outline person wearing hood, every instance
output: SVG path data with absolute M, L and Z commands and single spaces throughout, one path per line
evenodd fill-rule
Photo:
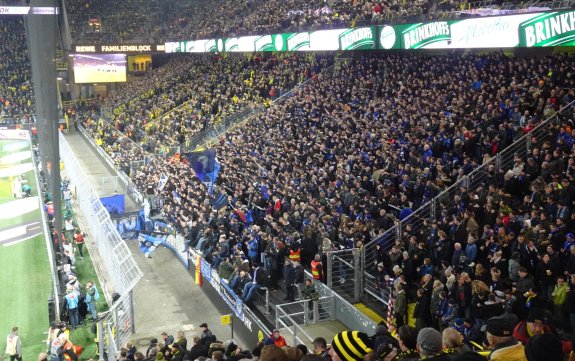
M 374 349 L 377 350 L 380 345 L 386 345 L 388 344 L 397 349 L 399 349 L 399 343 L 397 339 L 392 336 L 384 322 L 382 320 L 376 327 L 376 331 L 372 338 L 374 341 Z

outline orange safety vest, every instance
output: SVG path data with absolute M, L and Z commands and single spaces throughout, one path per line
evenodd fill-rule
M 289 252 L 289 259 L 294 262 L 296 261 L 299 262 L 301 261 L 301 250 L 299 249 L 297 249 L 297 251 L 290 249 Z
M 322 263 L 314 260 L 314 261 L 311 262 L 311 265 L 312 275 L 315 280 L 319 280 L 321 279 L 320 274 L 318 269 L 318 265 L 321 265 Z

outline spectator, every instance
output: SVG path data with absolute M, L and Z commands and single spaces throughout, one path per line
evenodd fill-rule
M 7 336 L 6 347 L 6 354 L 10 356 L 10 361 L 15 361 L 13 360 L 22 361 L 22 351 L 21 340 L 19 334 L 19 328 L 15 326 L 12 329 L 11 333 Z
M 280 330 L 276 329 L 275 329 L 269 337 L 273 342 L 273 344 L 280 348 L 283 348 L 287 346 L 287 343 L 284 337 L 281 335 Z
M 243 289 L 242 298 L 242 302 L 246 303 L 250 301 L 254 292 L 260 289 L 263 285 L 265 278 L 264 271 L 262 267 L 256 267 L 254 271 L 253 277 L 253 281 L 247 283 Z
M 513 337 L 513 331 L 517 322 L 516 316 L 509 314 L 504 314 L 504 315 L 492 318 L 487 321 L 485 328 L 487 340 L 492 349 L 489 359 L 495 361 L 504 361 L 513 360 L 522 361 L 526 360 L 524 346 Z
M 318 337 L 313 340 L 312 345 L 313 343 L 313 354 L 321 357 L 323 361 L 328 361 L 332 359 L 329 355 L 329 351 L 327 345 L 327 341 L 322 337 Z
M 527 343 L 525 346 L 525 353 L 527 361 L 544 360 L 563 360 L 564 358 L 563 350 L 561 341 L 554 335 L 549 334 L 534 335 Z
M 427 360 L 440 361 L 448 361 L 450 357 L 446 354 L 442 353 L 442 336 L 440 332 L 432 328 L 427 327 L 420 330 L 417 337 L 417 350 L 421 357 Z
M 365 356 L 373 352 L 373 342 L 367 334 L 356 331 L 344 331 L 336 335 L 331 343 L 332 347 L 329 352 L 333 361 L 359 361 L 363 360 Z

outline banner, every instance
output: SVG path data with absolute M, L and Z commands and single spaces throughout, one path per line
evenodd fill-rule
M 146 257 L 150 258 L 151 253 L 156 250 L 159 245 L 164 243 L 168 235 L 167 234 L 163 234 L 152 232 L 149 234 L 142 231 L 138 234 L 138 239 L 140 243 L 140 249 Z
M 560 46 L 571 46 L 575 45 L 575 11 L 569 12 L 555 12 L 545 13 L 526 21 L 522 22 L 519 26 L 519 47 L 537 47 Z
M 102 204 L 110 214 L 123 214 L 125 210 L 125 198 L 123 194 L 119 195 L 115 195 L 106 197 L 99 198 Z
M 73 53 L 78 53 L 146 53 L 165 52 L 166 48 L 165 44 L 78 44 L 73 46 Z
M 215 149 L 208 149 L 198 152 L 184 153 L 183 156 L 193 170 L 198 179 L 206 184 L 208 188 L 208 193 L 212 194 L 215 181 L 219 173 L 220 165 L 216 158 L 216 153 Z
M 170 42 L 165 43 L 166 52 L 249 52 L 290 51 L 340 51 L 376 49 L 446 49 L 568 46 L 575 46 L 575 11 L 522 13 L 513 15 L 497 16 L 484 16 L 460 20 L 438 21 L 411 24 L 374 26 L 344 29 L 334 29 L 295 33 L 288 33 L 205 40 Z

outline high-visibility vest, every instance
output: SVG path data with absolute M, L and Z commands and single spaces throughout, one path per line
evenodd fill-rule
M 320 274 L 318 269 L 318 265 L 321 265 L 321 262 L 315 260 L 311 262 L 311 265 L 312 275 L 315 280 L 319 280 L 321 279 Z
M 296 261 L 299 262 L 301 261 L 301 251 L 300 249 L 294 250 L 290 249 L 289 252 L 289 259 L 294 262 Z

